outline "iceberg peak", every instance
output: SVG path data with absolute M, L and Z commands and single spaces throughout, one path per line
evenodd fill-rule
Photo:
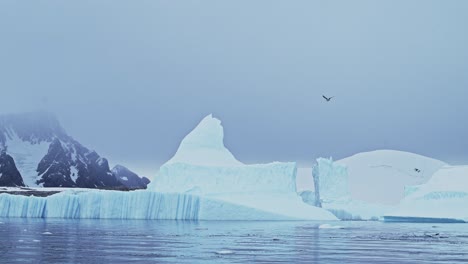
M 242 165 L 224 145 L 224 131 L 220 119 L 214 118 L 212 114 L 209 114 L 183 139 L 176 153 L 166 164 L 175 163 L 183 163 L 195 165 L 216 166 L 238 166 Z

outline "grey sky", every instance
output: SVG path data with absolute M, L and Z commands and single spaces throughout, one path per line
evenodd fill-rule
M 456 163 L 468 163 L 468 103 L 468 1 L 163 1 L 24 1 L 2 0 L 0 4 L 0 113 L 45 109 L 55 112 L 68 132 L 82 143 L 110 159 L 111 163 L 121 162 L 140 172 L 154 170 L 173 155 L 180 141 L 205 115 L 212 113 L 223 121 L 226 134 L 225 143 L 239 160 L 247 163 L 280 160 L 300 161 L 301 166 L 311 165 L 313 159 L 319 156 L 342 158 L 358 152 L 384 148 L 409 151 Z M 323 101 L 322 94 L 337 96 L 330 104 Z

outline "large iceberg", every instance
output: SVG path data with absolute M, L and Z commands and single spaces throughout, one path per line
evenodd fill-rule
M 468 221 L 468 166 L 445 166 L 436 172 L 427 183 L 415 186 L 408 186 L 406 189 L 406 196 L 401 202 L 397 209 L 387 214 L 384 218 L 387 221 L 437 222 Z
M 235 159 L 223 143 L 223 128 L 219 120 L 209 115 L 203 119 L 197 127 L 183 139 L 174 157 L 161 167 L 160 170 L 146 190 L 129 192 L 93 190 L 70 190 L 47 197 L 27 197 L 0 193 L 0 217 L 40 217 L 85 218 L 144 219 L 218 220 L 338 220 L 335 216 L 326 210 L 306 204 L 296 192 L 296 164 L 275 162 L 270 164 L 245 165 Z
M 296 192 L 296 164 L 292 162 L 284 163 L 277 162 L 266 164 L 245 165 L 236 159 L 223 143 L 224 135 L 220 120 L 208 115 L 200 122 L 196 128 L 183 139 L 174 157 L 162 166 L 148 189 L 163 193 L 188 193 L 201 196 L 205 199 L 220 201 L 258 211 L 267 212 L 275 215 L 280 218 L 287 219 L 336 220 L 334 216 L 325 210 L 306 204 Z

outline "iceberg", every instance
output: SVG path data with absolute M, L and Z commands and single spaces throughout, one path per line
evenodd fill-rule
M 406 196 L 395 210 L 385 215 L 383 220 L 394 222 L 396 221 L 401 222 L 457 222 L 463 221 L 468 223 L 468 166 L 444 166 L 433 175 L 427 183 L 416 186 L 408 186 L 406 189 Z
M 335 162 L 331 159 L 319 158 L 313 168 L 314 188 L 322 207 L 332 212 L 339 218 L 345 220 L 374 220 L 379 219 L 387 213 L 393 211 L 404 197 L 409 194 L 417 191 L 419 185 L 427 182 L 434 173 L 447 164 L 441 161 L 411 153 L 392 150 L 378 150 L 369 152 L 360 153 Z
M 228 204 L 250 209 L 256 212 L 266 212 L 277 216 L 273 219 L 332 220 L 337 220 L 332 214 L 320 208 L 304 203 L 296 191 L 296 176 L 297 170 L 295 162 L 275 162 L 268 164 L 260 164 L 246 165 L 237 160 L 234 156 L 224 145 L 224 132 L 220 120 L 208 114 L 182 141 L 175 155 L 161 167 L 158 173 L 154 178 L 148 189 L 163 193 L 186 193 L 198 195 L 210 201 L 220 201 Z M 217 210 L 212 210 L 213 214 L 217 214 Z M 244 216 L 250 219 L 256 216 Z

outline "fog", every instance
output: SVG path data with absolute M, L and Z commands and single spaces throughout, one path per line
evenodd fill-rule
M 359 152 L 380 149 L 394 149 L 413 152 L 456 164 L 468 162 L 468 105 L 466 101 L 468 94 L 468 1 L 135 1 L 21 1 L 5 0 L 0 2 L 0 113 L 7 113 L 44 110 L 55 113 L 68 133 L 83 144 L 109 159 L 112 164 L 121 163 L 136 171 L 149 176 L 174 154 L 181 139 L 205 116 L 210 113 L 222 120 L 225 131 L 225 144 L 240 161 L 247 163 L 275 161 L 298 161 L 300 167 L 310 167 L 314 159 L 321 156 L 339 159 Z M 329 103 L 321 95 L 336 96 Z

